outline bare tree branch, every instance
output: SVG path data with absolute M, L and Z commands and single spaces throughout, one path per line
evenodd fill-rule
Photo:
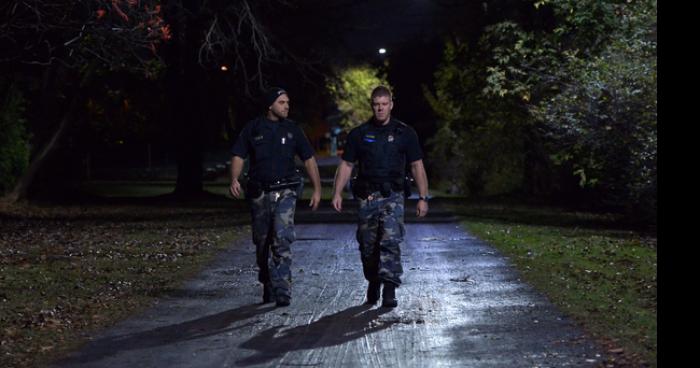
M 23 64 L 48 65 L 59 60 L 64 64 L 77 68 L 90 63 L 99 63 L 110 69 L 130 69 L 137 72 L 149 72 L 148 61 L 159 58 L 154 49 L 169 37 L 169 30 L 163 22 L 156 0 L 127 1 L 121 0 L 66 1 L 56 0 L 12 0 L 0 6 L 2 36 L 0 40 L 0 47 L 14 57 L 2 59 L 2 62 L 14 62 Z

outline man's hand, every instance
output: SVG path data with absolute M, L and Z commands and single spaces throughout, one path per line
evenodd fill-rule
M 428 180 L 423 163 L 421 158 L 421 160 L 417 160 L 411 163 L 411 172 L 416 183 L 418 190 L 419 194 L 423 197 L 427 197 L 428 193 Z M 417 204 L 417 211 L 416 213 L 418 217 L 423 217 L 427 215 L 428 209 L 428 202 L 425 200 L 419 200 Z
M 336 171 L 333 187 L 334 193 L 332 201 L 332 205 L 334 209 L 338 212 L 342 212 L 342 203 L 343 199 L 342 195 L 343 189 L 347 183 L 349 179 L 353 169 L 353 164 L 342 159 Z
M 232 196 L 236 198 L 240 198 L 241 192 L 241 185 L 237 179 L 234 179 L 231 184 L 229 188 L 229 192 Z
M 319 172 L 317 163 L 315 157 L 311 156 L 311 157 L 304 161 L 304 163 L 309 179 L 313 185 L 314 190 L 311 198 L 309 206 L 314 212 L 318 207 L 321 200 L 321 184 Z
M 335 194 L 332 200 L 332 205 L 333 207 L 337 212 L 341 212 L 342 210 L 342 203 L 343 199 L 341 194 Z
M 312 210 L 315 211 L 318 207 L 320 203 L 321 199 L 321 192 L 320 190 L 318 191 L 315 190 L 312 195 L 310 202 L 309 207 L 312 207 Z
M 229 192 L 232 196 L 236 198 L 240 198 L 241 194 L 241 185 L 238 180 L 241 174 L 244 164 L 244 159 L 238 156 L 233 156 L 231 160 L 231 173 L 230 178 L 232 178 L 230 187 L 229 188 Z
M 417 203 L 417 211 L 416 213 L 418 217 L 423 217 L 427 215 L 429 207 L 427 201 L 423 200 L 419 200 Z

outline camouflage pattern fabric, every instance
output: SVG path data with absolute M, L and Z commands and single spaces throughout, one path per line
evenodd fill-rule
M 284 189 L 277 191 L 264 192 L 259 197 L 250 199 L 252 215 L 252 232 L 253 242 L 256 247 L 256 258 L 259 269 L 258 280 L 267 287 L 271 287 L 275 298 L 291 298 L 291 269 L 292 259 L 290 246 L 296 239 L 294 228 L 294 217 L 297 195 L 296 189 Z
M 360 206 L 358 212 L 358 223 L 357 236 L 365 278 L 371 282 L 390 282 L 398 286 L 402 283 L 400 278 L 403 273 L 400 246 L 403 241 L 405 233 L 404 222 L 404 198 L 402 193 L 392 191 L 389 197 L 382 197 L 380 192 L 374 192 L 366 200 L 360 200 Z

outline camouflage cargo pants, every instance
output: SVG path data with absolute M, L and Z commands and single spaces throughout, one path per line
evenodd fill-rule
M 291 298 L 291 265 L 292 261 L 290 244 L 295 241 L 296 237 L 294 229 L 294 216 L 297 196 L 297 192 L 291 188 L 278 191 L 265 192 L 258 197 L 250 199 L 252 215 L 252 232 L 253 242 L 256 247 L 256 257 L 259 270 L 258 278 L 261 283 L 271 287 L 276 297 Z
M 381 281 L 394 283 L 398 287 L 401 283 L 400 277 L 403 273 L 400 246 L 403 241 L 405 233 L 404 224 L 404 198 L 402 193 L 394 192 L 387 198 L 381 197 L 379 191 L 371 194 L 372 199 L 360 200 L 360 206 L 358 212 L 358 224 L 357 235 L 365 279 L 371 282 Z

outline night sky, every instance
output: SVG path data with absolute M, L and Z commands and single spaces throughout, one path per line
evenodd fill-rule
M 445 34 L 457 19 L 467 20 L 476 2 L 464 1 L 456 5 L 441 5 L 443 2 L 432 0 L 389 0 L 375 2 L 365 1 L 359 1 L 348 10 L 347 17 L 350 25 L 344 30 L 342 37 L 344 44 L 351 50 L 351 54 L 338 55 L 339 58 L 350 56 L 358 60 L 375 58 L 380 47 L 387 48 L 387 56 L 391 56 L 392 49 L 408 43 L 417 43 L 430 41 Z
M 330 22 L 336 22 L 333 26 L 338 33 L 329 37 L 339 40 L 337 45 L 329 45 L 327 49 L 330 63 L 339 65 L 368 64 L 376 66 L 389 65 L 385 69 L 389 82 L 394 89 L 395 106 L 393 115 L 414 127 L 423 141 L 432 136 L 436 128 L 434 115 L 423 95 L 423 85 L 431 87 L 434 73 L 441 59 L 445 39 L 455 34 L 471 34 L 477 37 L 483 22 L 484 3 L 477 1 L 414 0 L 387 0 L 385 1 L 356 1 L 351 6 L 341 7 Z M 381 55 L 377 52 L 381 48 L 386 48 L 386 54 Z

